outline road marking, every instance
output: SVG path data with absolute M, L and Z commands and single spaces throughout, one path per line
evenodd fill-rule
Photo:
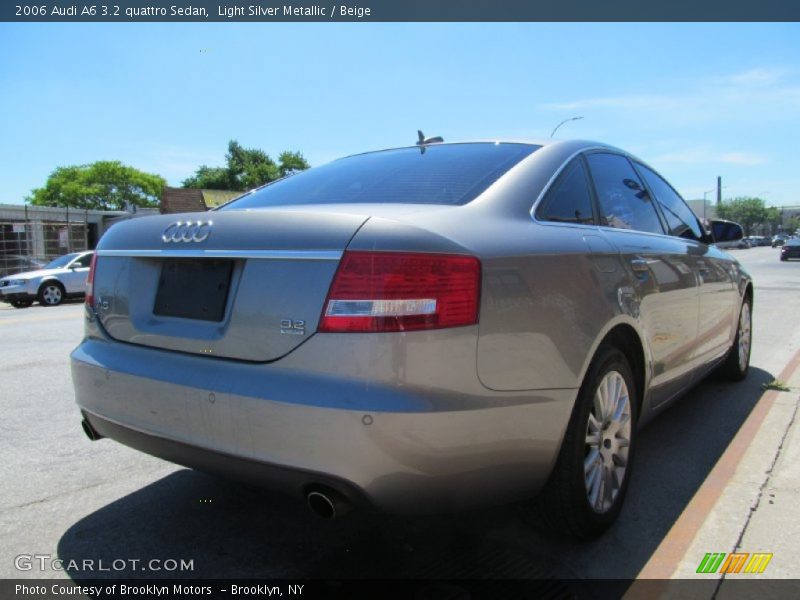
M 737 433 L 705 480 L 636 578 L 667 580 L 674 574 L 696 536 L 734 475 L 738 466 L 759 430 L 764 420 L 781 392 L 774 390 L 768 390 L 762 395 Z M 777 379 L 786 382 L 800 365 L 800 351 L 797 351 L 781 372 Z

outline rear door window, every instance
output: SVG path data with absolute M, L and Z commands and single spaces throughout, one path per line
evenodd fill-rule
M 650 196 L 627 158 L 621 155 L 605 153 L 591 153 L 586 157 L 597 195 L 600 213 L 600 224 L 616 228 L 663 234 L 664 230 Z
M 581 224 L 594 224 L 591 195 L 582 160 L 577 159 L 572 161 L 562 173 L 536 210 L 536 218 L 544 221 L 563 222 Z

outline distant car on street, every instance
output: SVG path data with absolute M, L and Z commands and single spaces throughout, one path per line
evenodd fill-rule
M 783 246 L 787 240 L 791 239 L 789 235 L 785 234 L 778 234 L 773 237 L 771 243 L 772 247 Z
M 794 238 L 787 240 L 781 249 L 780 260 L 785 261 L 796 258 L 800 258 L 800 239 Z
M 68 297 L 80 297 L 85 295 L 86 281 L 93 253 L 93 251 L 68 254 L 57 258 L 40 269 L 10 275 L 0 279 L 0 301 L 8 303 L 17 308 L 28 308 L 37 300 L 44 306 L 56 306 Z

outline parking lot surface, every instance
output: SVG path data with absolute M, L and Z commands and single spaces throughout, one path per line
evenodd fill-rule
M 107 440 L 91 443 L 84 437 L 72 392 L 68 355 L 81 339 L 83 306 L 79 303 L 19 310 L 0 306 L 0 381 L 3 412 L 0 512 L 0 577 L 157 577 L 294 578 L 337 577 L 524 578 L 543 577 L 634 578 L 648 562 L 762 396 L 764 384 L 776 378 L 800 347 L 800 312 L 790 307 L 800 293 L 800 262 L 779 262 L 777 248 L 755 248 L 733 252 L 755 278 L 753 364 L 748 380 L 736 385 L 708 379 L 642 431 L 628 499 L 618 524 L 600 540 L 582 543 L 544 536 L 534 527 L 535 517 L 525 504 L 431 517 L 394 517 L 357 511 L 335 521 L 322 521 L 293 499 L 172 465 Z M 105 571 L 60 570 L 49 564 L 21 570 L 19 556 L 36 554 L 76 562 L 123 566 Z M 193 569 L 187 572 L 158 570 L 166 560 L 191 561 Z

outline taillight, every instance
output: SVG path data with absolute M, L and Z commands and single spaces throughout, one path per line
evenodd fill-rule
M 94 306 L 94 281 L 97 259 L 97 255 L 96 253 L 92 255 L 88 276 L 86 282 L 86 289 L 85 302 L 87 306 Z
M 406 331 L 464 326 L 477 323 L 480 291 L 480 261 L 473 256 L 418 253 L 350 251 L 344 253 L 326 300 L 318 329 L 321 332 L 381 332 Z

